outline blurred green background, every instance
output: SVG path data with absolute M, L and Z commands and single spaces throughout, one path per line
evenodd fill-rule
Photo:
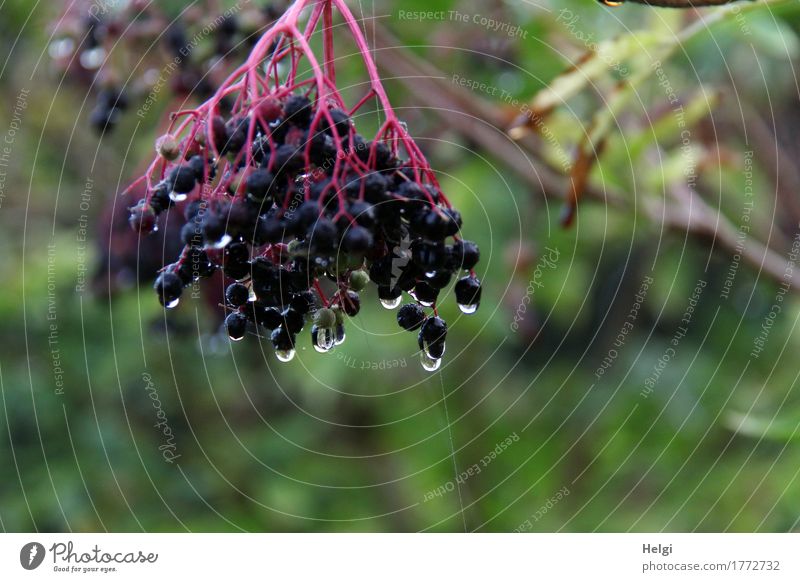
M 7 254 L 0 264 L 0 524 L 5 531 L 654 531 L 784 531 L 800 529 L 800 396 L 796 393 L 799 302 L 776 278 L 715 241 L 712 231 L 681 229 L 677 220 L 659 221 L 662 208 L 688 212 L 700 198 L 744 235 L 743 248 L 759 240 L 785 261 L 798 228 L 796 179 L 800 122 L 796 65 L 800 51 L 800 5 L 791 1 L 727 14 L 706 31 L 692 14 L 628 5 L 612 10 L 590 0 L 524 2 L 403 1 L 402 10 L 459 10 L 468 22 L 451 17 L 413 20 L 399 16 L 396 2 L 350 3 L 356 12 L 377 20 L 414 54 L 444 71 L 499 88 L 523 103 L 550 85 L 595 42 L 617 39 L 610 49 L 628 68 L 637 88 L 615 112 L 603 152 L 591 175 L 592 189 L 613 191 L 620 201 L 584 200 L 571 227 L 559 226 L 563 192 L 541 192 L 493 150 L 446 121 L 415 93 L 415 80 L 387 78 L 386 87 L 465 220 L 464 235 L 482 246 L 483 305 L 474 317 L 462 316 L 450 297 L 442 309 L 451 326 L 445 363 L 437 374 L 421 370 L 412 336 L 401 332 L 371 289 L 360 314 L 348 326 L 348 342 L 324 357 L 306 346 L 290 364 L 279 364 L 268 346 L 252 340 L 233 345 L 218 334 L 219 316 L 205 301 L 186 301 L 166 317 L 150 287 L 115 281 L 113 297 L 107 294 L 107 209 L 151 152 L 160 116 L 127 114 L 115 132 L 100 139 L 88 128 L 89 88 L 54 69 L 47 54 L 58 6 L 11 0 L 1 6 L 0 131 L 12 127 L 21 90 L 25 101 L 3 170 L 0 241 Z M 546 117 L 556 141 L 539 140 L 541 159 L 554 160 L 561 149 L 573 156 L 582 136 L 602 124 L 621 74 L 607 65 Z M 471 92 L 510 123 L 521 110 L 508 99 L 479 90 Z M 665 94 L 664 77 L 687 109 L 688 151 Z M 687 169 L 697 163 L 697 188 L 681 203 Z M 489 29 L 475 14 L 518 26 L 519 33 Z M 675 48 L 663 61 L 663 79 L 649 66 L 665 45 Z M 154 394 L 173 437 L 168 444 L 160 427 Z M 696 302 L 689 324 L 680 322 Z M 707 284 L 693 300 L 699 279 Z M 751 355 L 761 337 L 764 351 Z

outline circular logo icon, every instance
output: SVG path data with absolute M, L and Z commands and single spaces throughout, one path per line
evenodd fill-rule
M 20 562 L 23 568 L 27 570 L 32 570 L 41 565 L 45 557 L 45 549 L 43 545 L 37 542 L 29 542 L 23 546 L 20 552 Z

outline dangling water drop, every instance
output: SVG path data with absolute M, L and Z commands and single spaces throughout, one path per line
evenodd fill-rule
M 345 328 L 344 325 L 339 324 L 336 328 L 335 339 L 335 345 L 339 345 L 343 344 L 346 338 Z
M 423 306 L 426 307 L 431 307 L 434 303 L 434 301 L 425 301 L 418 299 L 417 298 L 418 303 Z
M 444 341 L 429 343 L 423 342 L 422 350 L 429 358 L 434 359 L 441 359 L 445 352 L 446 346 Z
M 402 301 L 402 296 L 391 299 L 380 299 L 380 302 L 383 307 L 390 310 L 396 309 Z
M 236 342 L 240 341 L 245 337 L 243 336 L 239 336 L 237 337 L 233 335 L 229 334 L 228 335 L 229 339 Z
M 165 304 L 165 307 L 168 309 L 176 308 L 180 301 L 179 297 Z
M 174 202 L 181 202 L 187 199 L 188 195 L 189 194 L 183 193 L 178 193 L 174 191 L 169 192 L 169 198 Z
M 275 350 L 275 354 L 278 360 L 285 363 L 290 361 L 294 358 L 295 354 L 295 349 L 289 349 L 287 350 Z
M 334 347 L 336 340 L 336 332 L 334 328 L 326 327 L 321 327 L 314 325 L 311 330 L 312 336 L 312 340 L 315 350 L 321 353 L 325 353 L 329 351 Z
M 441 358 L 435 359 L 430 357 L 423 351 L 421 354 L 421 364 L 424 369 L 429 372 L 436 371 L 440 367 L 441 363 Z
M 461 311 L 465 314 L 474 314 L 478 309 L 479 305 L 478 303 L 472 304 L 460 304 L 459 302 L 458 306 Z

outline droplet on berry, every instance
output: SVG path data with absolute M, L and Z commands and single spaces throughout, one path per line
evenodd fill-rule
M 243 339 L 245 335 L 247 323 L 247 319 L 245 315 L 239 312 L 233 312 L 228 315 L 225 320 L 225 325 L 229 338 L 233 341 L 239 341 Z
M 476 312 L 480 304 L 481 290 L 480 282 L 476 277 L 468 276 L 460 279 L 455 286 L 455 295 L 460 310 L 466 314 L 472 314 Z
M 402 301 L 402 296 L 398 296 L 398 297 L 390 299 L 380 299 L 380 302 L 383 307 L 390 310 L 396 309 Z
M 420 358 L 422 367 L 427 371 L 430 372 L 436 371 L 440 367 L 441 363 L 441 358 L 436 359 L 432 358 L 426 353 L 422 350 Z
M 335 345 L 340 345 L 344 343 L 346 336 L 345 328 L 343 324 L 337 324 L 335 331 Z
M 336 330 L 332 327 L 322 327 L 315 325 L 313 325 L 311 330 L 312 342 L 316 351 L 323 353 L 330 351 L 334 347 L 336 340 Z

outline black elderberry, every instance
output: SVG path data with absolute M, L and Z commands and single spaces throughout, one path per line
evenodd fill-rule
M 157 278 L 155 282 L 154 287 L 158 295 L 159 300 L 163 306 L 170 308 L 176 306 L 181 296 L 183 289 L 183 283 L 178 274 L 169 270 L 164 270 Z
M 211 122 L 211 129 L 210 131 L 213 144 L 217 151 L 223 154 L 227 151 L 228 143 L 228 129 L 224 119 L 219 116 L 215 116 Z
M 287 358 L 287 362 L 292 357 L 287 353 L 294 350 L 295 342 L 295 335 L 282 326 L 279 326 L 272 331 L 271 336 L 271 341 L 275 349 L 279 359 Z
M 203 245 L 203 236 L 201 227 L 199 223 L 192 220 L 183 225 L 181 229 L 181 239 L 184 244 L 188 246 L 194 246 L 198 247 Z
M 420 336 L 425 343 L 430 344 L 438 342 L 445 342 L 447 331 L 447 324 L 441 317 L 435 316 L 427 319 L 422 326 L 420 333 Z
M 221 245 L 228 236 L 226 232 L 226 223 L 225 218 L 216 213 L 208 212 L 203 221 L 203 237 L 206 244 L 214 246 Z
M 454 267 L 468 270 L 473 268 L 479 262 L 480 256 L 479 247 L 474 242 L 465 240 L 456 241 L 448 250 L 449 261 Z
M 282 324 L 287 330 L 293 334 L 299 333 L 305 325 L 305 320 L 303 315 L 290 307 L 284 310 L 281 315 L 283 320 Z
M 373 238 L 369 231 L 365 228 L 358 226 L 350 227 L 345 234 L 342 243 L 343 249 L 349 253 L 362 254 L 366 252 L 370 248 L 373 243 Z
M 228 304 L 234 307 L 239 307 L 245 305 L 249 298 L 249 291 L 247 287 L 240 283 L 236 282 L 231 284 L 226 288 L 225 297 Z
M 203 215 L 206 209 L 207 204 L 202 200 L 193 200 L 185 205 L 183 214 L 186 221 L 192 221 L 200 223 L 202 222 Z
M 283 318 L 280 311 L 276 308 L 267 306 L 261 303 L 256 302 L 251 304 L 248 313 L 256 323 L 269 330 L 273 330 L 279 327 L 283 322 Z
M 169 172 L 165 181 L 168 187 L 174 192 L 180 194 L 187 194 L 193 190 L 196 184 L 196 176 L 193 168 L 189 165 L 181 165 L 175 167 Z
M 245 336 L 247 325 L 247 319 L 245 315 L 237 311 L 238 312 L 233 312 L 228 315 L 225 320 L 225 324 L 226 330 L 231 340 L 235 341 L 239 341 Z
M 313 248 L 318 252 L 323 252 L 333 250 L 338 237 L 338 231 L 332 220 L 325 218 L 320 218 L 316 223 L 309 227 L 306 236 L 309 240 Z
M 443 243 L 434 242 L 419 240 L 412 245 L 412 259 L 418 266 L 427 272 L 431 272 L 444 265 L 446 257 L 446 251 Z
M 166 210 L 174 205 L 173 200 L 169 197 L 170 190 L 169 186 L 165 183 L 162 182 L 155 186 L 151 193 L 150 200 L 150 204 L 157 215 Z
M 294 310 L 302 315 L 306 315 L 313 310 L 316 304 L 316 296 L 311 290 L 306 290 L 294 295 L 290 301 L 290 307 Z
M 426 274 L 426 280 L 433 288 L 441 290 L 445 288 L 450 282 L 452 278 L 452 272 L 446 269 L 438 269 L 431 274 Z
M 264 169 L 256 169 L 247 177 L 245 186 L 247 194 L 255 200 L 262 201 L 266 198 L 274 178 L 271 172 Z
M 349 135 L 349 131 L 352 125 L 350 118 L 347 113 L 339 109 L 334 108 L 329 111 L 330 116 L 333 121 L 333 125 L 339 137 L 343 139 Z M 320 121 L 320 130 L 328 134 L 332 134 L 331 125 L 326 117 L 323 115 Z
M 380 286 L 389 286 L 392 279 L 392 256 L 391 255 L 375 260 L 371 265 L 369 271 L 370 279 Z
M 375 227 L 375 214 L 372 205 L 366 202 L 360 201 L 356 201 L 350 204 L 348 212 L 356 221 L 359 225 L 369 229 Z
M 225 154 L 227 153 L 238 154 L 247 142 L 249 123 L 247 119 L 240 118 L 238 119 L 232 119 L 225 124 L 226 132 L 226 139 L 222 148 L 220 149 L 220 153 Z
M 340 303 L 343 312 L 352 318 L 359 313 L 361 305 L 359 294 L 352 290 L 348 290 L 341 296 Z
M 435 288 L 426 281 L 418 281 L 414 288 L 414 294 L 417 300 L 424 305 L 431 305 L 435 303 L 439 293 L 439 290 Z
M 397 313 L 397 320 L 399 325 L 404 329 L 408 331 L 413 331 L 420 328 L 426 316 L 422 307 L 415 303 L 410 303 L 402 306 Z
M 205 250 L 195 247 L 190 249 L 187 255 L 187 260 L 191 266 L 194 274 L 198 277 L 203 278 L 209 277 L 215 273 L 218 267 L 212 262 L 210 260 Z
M 376 173 L 370 173 L 363 178 L 364 194 L 364 200 L 373 204 L 378 204 L 387 200 L 387 196 L 388 181 L 382 174 Z
M 456 300 L 462 310 L 467 313 L 471 313 L 475 311 L 479 305 L 481 296 L 481 285 L 479 280 L 475 277 L 471 276 L 467 276 L 460 279 L 455 286 L 455 292 Z
M 460 212 L 451 208 L 446 208 L 441 210 L 444 218 L 443 223 L 443 231 L 445 236 L 453 236 L 458 233 L 462 225 L 462 220 Z
M 307 97 L 299 95 L 290 96 L 285 102 L 283 108 L 285 117 L 288 123 L 300 127 L 307 127 L 310 121 L 312 112 L 311 102 Z
M 382 303 L 386 307 L 395 307 L 398 305 L 402 295 L 402 291 L 396 287 L 391 287 L 387 285 L 378 287 L 378 296 Z
M 205 172 L 206 164 L 202 155 L 194 155 L 189 159 L 188 164 L 194 171 L 196 181 L 199 183 L 205 182 Z M 215 165 L 209 161 L 207 165 L 209 174 L 207 179 L 211 180 L 215 177 L 216 171 Z
M 315 224 L 319 216 L 319 207 L 317 202 L 311 201 L 304 202 L 293 212 L 286 214 L 287 226 L 290 232 L 298 236 L 304 236 L 309 229 Z
M 129 209 L 129 224 L 134 231 L 144 235 L 154 232 L 157 228 L 157 223 L 156 212 L 143 198 L 133 207 Z
M 295 146 L 285 144 L 278 147 L 274 153 L 273 162 L 273 169 L 277 175 L 293 177 L 303 169 L 304 163 L 303 154 L 302 150 L 298 150 Z

